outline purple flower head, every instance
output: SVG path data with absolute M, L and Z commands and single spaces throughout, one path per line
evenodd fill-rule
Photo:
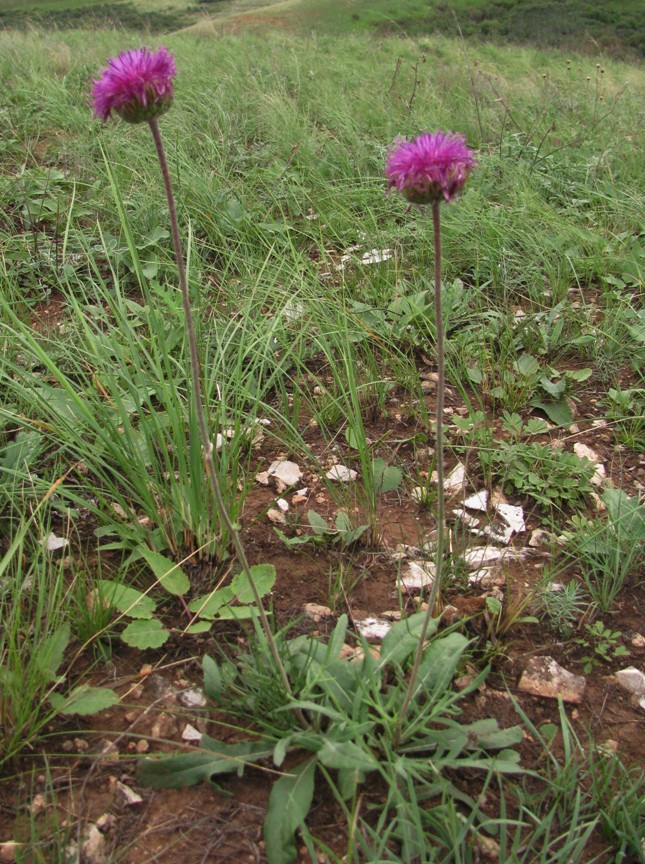
M 148 121 L 166 112 L 172 103 L 173 93 L 172 80 L 177 73 L 173 55 L 163 46 L 154 52 L 144 48 L 123 52 L 116 58 L 109 58 L 107 67 L 102 70 L 99 79 L 93 83 L 92 95 L 95 117 L 106 121 L 114 111 L 127 122 L 136 123 Z
M 432 204 L 444 199 L 449 202 L 458 194 L 476 163 L 472 151 L 466 146 L 464 135 L 438 132 L 424 133 L 412 141 L 398 140 L 389 156 L 384 175 L 388 178 L 388 191 L 393 188 L 400 192 L 409 202 L 416 204 Z

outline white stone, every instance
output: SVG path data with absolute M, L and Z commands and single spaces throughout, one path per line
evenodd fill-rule
M 493 566 L 506 560 L 513 560 L 518 561 L 523 559 L 528 553 L 524 550 L 517 550 L 510 548 L 500 549 L 489 546 L 484 547 L 478 547 L 468 550 L 463 556 L 463 561 L 469 569 L 476 571 Z
M 289 508 L 289 503 L 283 498 L 277 498 L 276 501 L 277 507 L 284 513 L 288 512 Z
M 363 264 L 381 263 L 388 260 L 392 257 L 392 250 L 388 249 L 380 250 L 374 249 L 369 252 L 367 252 L 363 255 L 361 260 Z
M 488 494 L 487 490 L 481 490 L 475 493 L 464 500 L 463 505 L 465 508 L 484 512 L 487 510 L 488 500 Z
M 202 737 L 202 733 L 198 731 L 195 727 L 190 724 L 186 724 L 181 734 L 182 739 L 186 741 L 191 742 L 199 743 Z
M 400 575 L 399 579 L 401 587 L 408 592 L 416 591 L 431 586 L 434 581 L 436 570 L 435 566 L 432 562 L 426 561 L 418 561 L 412 560 L 408 564 L 405 572 Z
M 551 543 L 553 539 L 551 533 L 546 530 L 541 528 L 537 528 L 531 533 L 528 545 L 533 548 L 537 548 L 543 545 L 547 545 Z
M 298 464 L 287 460 L 275 460 L 270 466 L 268 470 L 269 477 L 275 477 L 278 482 L 284 484 L 283 488 L 296 485 L 302 479 L 302 472 Z
M 285 514 L 276 508 L 270 508 L 267 512 L 267 518 L 274 524 L 278 524 L 285 525 L 287 521 Z
M 347 483 L 356 479 L 357 475 L 356 471 L 340 464 L 336 464 L 325 474 L 326 478 L 340 482 Z
M 54 532 L 51 532 L 43 541 L 48 552 L 56 551 L 66 547 L 69 545 L 69 540 L 65 538 L 56 536 Z
M 630 692 L 635 694 L 639 698 L 645 696 L 645 674 L 641 671 L 634 667 L 628 667 L 615 673 L 615 677 L 621 686 Z
M 453 509 L 452 512 L 455 516 L 467 526 L 471 528 L 477 528 L 479 525 L 481 520 L 465 512 L 465 510 Z
M 444 490 L 448 492 L 456 491 L 462 489 L 465 483 L 466 475 L 465 467 L 462 463 L 458 463 L 444 480 Z
M 493 524 L 491 525 L 485 526 L 482 533 L 496 543 L 507 546 L 510 542 L 514 532 L 510 526 L 505 526 Z
M 359 634 L 363 636 L 368 642 L 381 642 L 390 630 L 392 626 L 392 622 L 373 617 L 369 617 L 364 619 L 355 621 L 355 627 Z
M 512 530 L 515 533 L 524 532 L 526 528 L 523 511 L 523 507 L 501 503 L 496 506 L 496 511 Z
M 96 825 L 89 825 L 86 831 L 86 838 L 81 847 L 81 853 L 84 861 L 88 864 L 106 864 L 107 860 L 107 844 L 105 838 Z
M 316 623 L 320 622 L 322 618 L 329 618 L 333 617 L 332 610 L 328 607 L 323 605 L 312 603 L 307 603 L 304 607 L 305 616 L 311 619 Z
M 207 700 L 202 691 L 195 688 L 184 691 L 179 694 L 179 700 L 185 707 L 192 708 L 199 708 L 207 706 Z
M 116 781 L 116 792 L 122 804 L 126 806 L 134 806 L 143 802 L 143 798 L 129 786 L 121 781 Z
M 601 486 L 605 480 L 606 472 L 605 466 L 601 463 L 600 458 L 594 450 L 581 442 L 576 442 L 573 447 L 574 453 L 580 458 L 585 458 L 595 465 L 595 472 L 590 481 L 593 485 Z
M 517 686 L 520 691 L 545 698 L 555 699 L 560 698 L 565 702 L 577 704 L 581 702 L 586 685 L 586 679 L 582 676 L 575 675 L 562 667 L 551 657 L 542 657 L 529 660 Z

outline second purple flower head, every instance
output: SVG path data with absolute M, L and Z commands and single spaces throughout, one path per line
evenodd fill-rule
M 476 163 L 472 152 L 467 146 L 463 135 L 437 131 L 436 133 L 424 133 L 412 141 L 399 141 L 391 152 L 384 172 L 388 180 L 388 191 L 394 188 L 413 204 L 434 204 L 443 199 L 449 202 L 458 194 Z
M 176 74 L 174 57 L 164 46 L 153 52 L 145 48 L 124 52 L 108 60 L 108 65 L 101 72 L 99 79 L 94 82 L 92 93 L 94 116 L 106 122 L 113 111 L 128 122 L 135 123 L 148 121 L 166 112 L 172 103 L 173 95 L 173 79 Z

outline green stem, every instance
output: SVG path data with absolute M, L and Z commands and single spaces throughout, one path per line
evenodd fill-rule
M 426 612 L 420 633 L 404 701 L 400 710 L 394 736 L 394 747 L 398 747 L 404 722 L 415 691 L 418 673 L 423 654 L 425 640 L 433 614 L 441 584 L 444 559 L 445 531 L 445 503 L 443 453 L 443 430 L 445 375 L 445 357 L 441 294 L 441 244 L 440 221 L 440 202 L 436 201 L 432 205 L 434 244 L 434 297 L 438 376 L 437 383 L 437 399 L 435 419 L 435 450 L 438 487 L 437 496 L 437 529 L 435 571 Z
M 168 203 L 172 239 L 179 278 L 186 329 L 191 361 L 191 379 L 200 434 L 206 469 L 219 515 L 229 533 L 241 567 L 249 582 L 267 643 L 286 692 L 292 697 L 292 689 L 256 585 L 237 527 L 233 522 L 224 502 L 216 472 L 213 457 L 213 446 L 210 440 L 205 406 L 200 377 L 200 364 L 193 320 L 184 259 L 179 231 L 172 185 L 160 131 L 157 120 L 153 118 L 149 122 L 159 161 Z M 308 726 L 300 710 L 295 711 L 302 725 Z

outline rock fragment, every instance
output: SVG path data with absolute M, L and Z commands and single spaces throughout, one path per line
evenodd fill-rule
M 128 807 L 135 806 L 143 802 L 142 796 L 126 784 L 118 780 L 115 785 L 116 796 L 121 804 Z
M 345 483 L 355 480 L 357 476 L 357 472 L 341 464 L 335 464 L 325 475 L 327 479 Z
M 368 617 L 361 620 L 354 620 L 355 627 L 359 634 L 363 636 L 367 642 L 374 643 L 380 643 L 385 637 L 392 627 L 392 622 L 384 620 L 380 618 L 372 617 Z
M 634 667 L 629 667 L 615 672 L 615 677 L 619 684 L 626 690 L 638 697 L 645 696 L 645 674 L 641 671 Z
M 433 584 L 436 572 L 435 566 L 432 562 L 412 560 L 408 562 L 406 569 L 400 575 L 399 579 L 400 587 L 404 590 L 409 593 L 420 591 Z
M 586 677 L 576 675 L 560 666 L 554 658 L 546 656 L 541 658 L 532 658 L 528 663 L 520 679 L 518 687 L 520 691 L 536 696 L 553 699 L 561 698 L 565 702 L 577 704 L 581 702 L 586 685 Z
M 463 506 L 468 509 L 484 512 L 487 510 L 488 500 L 488 494 L 487 490 L 481 490 L 466 498 L 463 502 Z
M 323 618 L 333 618 L 333 611 L 328 607 L 323 605 L 312 603 L 307 603 L 304 607 L 305 616 L 310 619 L 315 623 L 319 623 Z

